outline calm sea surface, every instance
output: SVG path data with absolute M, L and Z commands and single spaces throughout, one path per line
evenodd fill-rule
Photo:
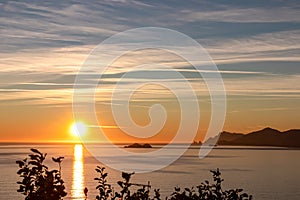
M 159 188 L 163 197 L 172 193 L 174 186 L 189 187 L 198 184 L 206 179 L 211 180 L 211 175 L 209 170 L 219 168 L 225 181 L 223 185 L 225 189 L 234 188 L 244 188 L 245 192 L 249 193 L 254 195 L 254 199 L 270 199 L 287 200 L 300 199 L 300 150 L 295 150 L 280 148 L 256 147 L 223 147 L 219 146 L 214 149 L 205 159 L 198 159 L 199 148 L 193 147 L 186 152 L 181 158 L 171 165 L 161 170 L 150 173 L 134 175 L 132 181 L 138 183 L 142 183 L 146 184 L 149 180 L 153 188 Z M 25 158 L 31 147 L 37 148 L 41 151 L 48 154 L 46 164 L 55 167 L 50 160 L 52 156 L 64 156 L 65 158 L 62 164 L 62 176 L 66 183 L 68 195 L 66 199 L 83 199 L 83 187 L 89 188 L 88 199 L 94 199 L 97 193 L 94 179 L 97 175 L 94 169 L 98 165 L 104 166 L 95 159 L 80 145 L 64 144 L 66 145 L 0 145 L 0 199 L 11 199 L 13 200 L 24 199 L 24 197 L 16 192 L 18 188 L 16 181 L 20 180 L 16 173 L 18 167 L 15 163 L 16 160 Z M 109 181 L 117 189 L 116 181 L 121 179 L 121 172 L 107 168 L 107 172 L 109 172 Z M 174 148 L 180 148 L 179 145 Z

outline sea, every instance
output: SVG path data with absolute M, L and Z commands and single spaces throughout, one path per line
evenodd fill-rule
M 222 174 L 224 180 L 223 185 L 223 189 L 242 188 L 247 193 L 253 195 L 253 199 L 292 200 L 300 200 L 300 149 L 273 147 L 233 146 L 216 146 L 206 157 L 199 159 L 199 146 L 191 146 L 180 158 L 164 168 L 152 172 L 144 173 L 139 173 L 132 176 L 132 182 L 142 184 L 151 184 L 151 190 L 153 195 L 153 189 L 159 188 L 163 199 L 167 196 L 171 195 L 175 187 L 180 187 L 182 188 L 196 186 L 206 180 L 213 182 L 210 171 L 219 168 Z M 64 199 L 85 200 L 83 191 L 86 186 L 88 189 L 88 199 L 94 199 L 98 193 L 96 189 L 97 183 L 94 178 L 98 176 L 95 170 L 96 166 L 106 167 L 106 172 L 108 172 L 108 181 L 113 187 L 115 192 L 120 189 L 116 182 L 122 180 L 121 171 L 109 167 L 99 161 L 93 156 L 89 152 L 82 144 L 0 144 L 0 200 L 8 199 L 17 200 L 26 198 L 16 190 L 20 187 L 16 182 L 22 179 L 17 175 L 18 167 L 16 160 L 24 159 L 30 152 L 30 148 L 37 148 L 42 152 L 47 154 L 45 164 L 50 166 L 50 168 L 57 168 L 56 164 L 51 161 L 51 157 L 63 156 L 62 169 L 62 177 L 65 182 L 66 190 L 68 194 Z M 162 145 L 153 145 L 152 151 L 162 148 Z M 174 148 L 183 148 L 179 145 L 175 145 Z

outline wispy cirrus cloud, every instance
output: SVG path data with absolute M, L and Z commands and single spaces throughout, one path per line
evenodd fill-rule
M 33 49 L 62 47 L 66 47 L 76 45 L 84 45 L 94 43 L 95 40 L 100 41 L 109 36 L 120 31 L 128 28 L 127 24 L 115 23 L 113 16 L 107 16 L 111 13 L 102 11 L 104 6 L 95 2 L 92 5 L 88 4 L 74 4 L 70 2 L 63 3 L 56 0 L 54 3 L 44 2 L 37 3 L 27 2 L 15 2 L 11 1 L 3 4 L 1 8 L 1 26 L 6 27 L 1 33 L 1 37 L 4 41 L 1 45 L 1 51 L 19 51 L 29 49 Z
M 158 26 L 175 29 L 193 37 L 203 45 L 208 51 L 217 65 L 222 66 L 221 72 L 230 94 L 256 95 L 262 93 L 258 90 L 260 83 L 264 86 L 264 90 L 278 94 L 286 95 L 286 90 L 295 93 L 296 88 L 291 84 L 291 80 L 296 81 L 299 77 L 295 78 L 292 73 L 299 73 L 294 67 L 289 76 L 283 71 L 277 72 L 278 68 L 272 68 L 272 62 L 282 63 L 287 62 L 299 63 L 300 33 L 299 7 L 294 1 L 277 2 L 270 5 L 260 2 L 253 2 L 246 4 L 235 2 L 225 4 L 209 1 L 197 1 L 172 3 L 156 1 L 149 2 L 131 1 L 90 1 L 86 2 L 76 1 L 9 1 L 1 3 L 1 16 L 0 24 L 3 28 L 0 33 L 1 41 L 0 57 L 1 61 L 0 66 L 0 92 L 6 92 L 2 99 L 21 99 L 19 94 L 36 102 L 45 101 L 50 104 L 58 95 L 66 99 L 61 103 L 71 102 L 71 90 L 75 75 L 86 57 L 93 48 L 106 38 L 120 31 L 141 26 Z M 130 66 L 135 65 L 148 61 L 160 61 L 176 68 L 193 81 L 193 72 L 186 63 L 173 57 L 164 55 L 159 56 L 148 53 L 146 56 L 138 56 L 134 54 L 125 62 L 117 63 L 110 72 L 110 77 L 106 77 L 107 87 L 113 85 L 116 81 Z M 259 61 L 273 69 L 244 68 L 241 66 L 251 63 L 254 65 Z M 241 65 L 240 68 L 232 69 L 229 65 Z M 277 73 L 276 80 L 272 80 L 273 71 Z M 251 81 L 257 86 L 250 87 Z M 272 84 L 267 84 L 264 80 L 268 80 Z M 279 89 L 279 85 L 284 85 L 283 89 Z M 186 51 L 192 50 L 187 47 Z M 47 89 L 47 93 L 42 92 Z M 10 92 L 10 97 L 6 95 Z M 289 67 L 287 71 L 291 71 Z M 166 77 L 165 81 L 169 81 Z
M 262 22 L 260 23 L 269 22 L 300 22 L 299 16 L 300 12 L 298 8 L 292 7 L 276 7 L 271 9 L 267 7 L 263 8 L 259 7 L 244 8 L 234 7 L 229 7 L 223 6 L 216 10 L 199 11 L 195 9 L 193 10 L 181 10 L 182 17 L 179 18 L 187 22 L 199 21 L 203 21 L 226 22 L 234 22 L 245 23 Z
M 261 34 L 250 37 L 245 37 L 233 39 L 227 39 L 203 40 L 204 45 L 217 63 L 233 63 L 238 62 L 261 61 L 300 61 L 299 55 L 300 49 L 300 29 L 295 31 L 284 31 L 280 32 L 272 33 Z

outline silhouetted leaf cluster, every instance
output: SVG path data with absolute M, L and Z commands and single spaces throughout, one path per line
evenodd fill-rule
M 96 196 L 96 199 L 99 200 L 103 200 L 108 199 L 108 198 L 113 196 L 112 192 L 112 188 L 110 184 L 108 184 L 106 178 L 108 174 L 104 172 L 105 167 L 101 167 L 97 166 L 96 170 L 100 175 L 100 177 L 99 178 L 95 178 L 93 179 L 98 181 L 98 186 L 95 188 L 99 191 L 99 195 Z
M 98 189 L 99 193 L 96 198 L 98 200 L 106 200 L 110 199 L 112 200 L 116 199 L 129 200 L 150 200 L 150 199 L 149 195 L 151 186 L 150 186 L 149 181 L 147 185 L 143 184 L 131 183 L 130 180 L 131 176 L 135 173 L 128 173 L 122 172 L 122 175 L 123 181 L 118 181 L 117 183 L 120 187 L 121 188 L 119 192 L 113 192 L 112 187 L 110 184 L 108 184 L 106 179 L 108 174 L 104 172 L 105 168 L 97 166 L 96 171 L 100 174 L 99 178 L 95 178 L 98 182 L 98 186 L 95 188 Z M 153 200 L 160 200 L 159 196 L 160 198 L 159 190 L 155 190 L 154 189 L 155 193 Z M 138 189 L 137 190 L 133 192 L 130 190 L 132 186 L 138 187 Z
M 213 175 L 213 182 L 211 185 L 207 180 L 195 187 L 189 188 L 185 188 L 182 191 L 180 187 L 175 187 L 174 192 L 170 196 L 166 197 L 166 200 L 251 200 L 252 196 L 246 193 L 242 193 L 243 189 L 232 189 L 223 191 L 221 185 L 224 180 L 221 178 L 221 174 L 218 168 L 217 170 L 210 170 Z M 112 200 L 116 199 L 129 200 L 161 200 L 160 195 L 159 189 L 154 189 L 154 196 L 152 199 L 149 195 L 151 187 L 149 181 L 147 185 L 139 184 L 130 182 L 130 178 L 135 173 L 128 173 L 122 172 L 123 181 L 118 181 L 117 183 L 121 188 L 120 192 L 113 193 L 111 185 L 107 183 L 106 179 L 107 177 L 107 173 L 104 173 L 105 168 L 97 166 L 96 171 L 100 173 L 100 177 L 94 179 L 98 181 L 98 186 L 96 187 L 99 191 L 99 196 L 98 194 L 96 200 Z M 136 186 L 139 188 L 132 193 L 130 190 L 130 186 Z
M 31 148 L 32 154 L 30 154 L 28 158 L 21 160 L 16 161 L 20 168 L 17 173 L 23 180 L 17 182 L 21 187 L 16 191 L 26 196 L 24 200 L 59 200 L 63 197 L 67 195 L 65 189 L 64 182 L 61 177 L 61 164 L 63 157 L 53 158 L 51 159 L 59 165 L 59 170 L 50 170 L 47 166 L 43 164 L 47 154 L 42 154 L 39 150 Z
M 218 168 L 217 170 L 213 170 L 209 171 L 213 174 L 213 179 L 214 183 L 210 184 L 209 181 L 206 180 L 199 185 L 194 188 L 195 187 L 190 188 L 186 188 L 182 191 L 181 188 L 175 187 L 175 190 L 171 196 L 166 199 L 170 200 L 183 200 L 181 199 L 188 200 L 250 200 L 252 199 L 252 195 L 248 195 L 247 193 L 242 193 L 243 189 L 232 189 L 223 191 L 222 189 L 222 185 L 221 184 L 225 180 L 221 178 L 221 173 Z

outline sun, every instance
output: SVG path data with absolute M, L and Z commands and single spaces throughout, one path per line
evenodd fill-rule
M 83 136 L 85 134 L 86 130 L 86 125 L 84 123 L 80 122 L 74 122 L 70 127 L 70 133 L 75 136 Z

